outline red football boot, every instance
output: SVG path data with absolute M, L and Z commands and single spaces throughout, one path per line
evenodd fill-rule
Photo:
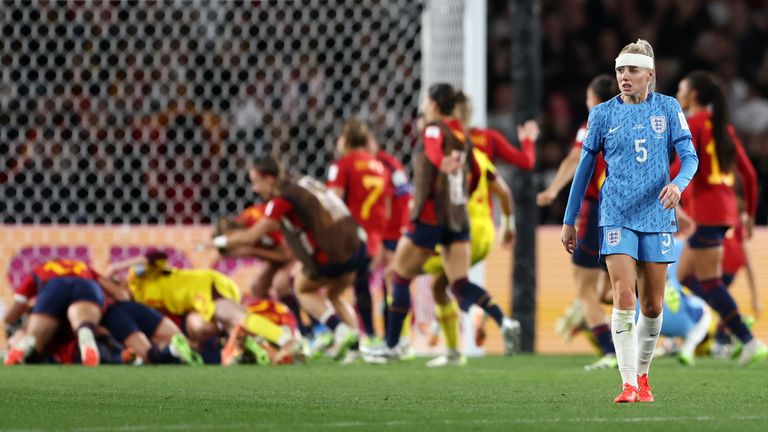
M 615 398 L 614 403 L 634 403 L 640 401 L 639 395 L 638 388 L 626 382 L 623 386 L 623 390 L 621 394 Z
M 648 382 L 648 378 L 647 374 L 643 374 L 642 376 L 638 376 L 639 396 L 639 402 L 654 402 L 654 397 L 652 393 L 651 388 Z

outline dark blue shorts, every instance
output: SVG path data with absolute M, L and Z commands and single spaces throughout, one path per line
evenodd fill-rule
M 138 332 L 144 333 L 148 338 L 152 337 L 163 319 L 163 316 L 158 312 L 148 307 L 138 303 L 130 301 L 118 302 L 110 306 L 102 318 L 101 322 L 118 341 L 122 343 L 132 334 Z
M 723 283 L 727 290 L 730 286 L 733 282 L 735 278 L 736 275 L 732 273 L 724 273 L 722 276 Z
M 67 319 L 67 310 L 70 305 L 76 302 L 85 301 L 91 302 L 103 308 L 104 303 L 104 295 L 102 290 L 98 283 L 92 280 L 75 277 L 58 277 L 47 281 L 38 292 L 35 305 L 32 309 L 32 313 L 39 313 L 49 315 L 62 320 Z
M 350 259 L 343 263 L 329 264 L 318 267 L 318 276 L 325 278 L 335 278 L 345 274 L 355 272 L 367 265 L 369 259 L 367 253 L 367 248 L 365 244 L 361 244 L 360 248 L 358 249 Z
M 572 261 L 574 265 L 587 268 L 597 268 L 602 267 L 599 258 L 599 249 L 598 202 L 590 200 L 584 200 L 577 224 L 577 246 L 572 256 Z
M 696 249 L 701 249 L 722 246 L 727 230 L 730 228 L 726 226 L 698 226 L 694 234 L 689 237 L 688 242 L 689 247 Z
M 397 246 L 398 240 L 383 240 L 382 243 L 385 249 L 389 251 L 393 252 L 395 251 Z
M 449 245 L 455 242 L 469 241 L 470 237 L 470 233 L 469 229 L 460 231 L 452 231 L 442 226 L 426 224 L 417 221 L 411 224 L 405 235 L 416 245 L 422 248 L 430 250 L 434 250 L 437 245 Z

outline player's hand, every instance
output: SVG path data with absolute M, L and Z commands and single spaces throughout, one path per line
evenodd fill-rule
M 529 120 L 517 127 L 518 138 L 521 142 L 525 140 L 535 141 L 539 138 L 540 130 L 538 123 L 534 120 Z
M 452 154 L 444 156 L 441 162 L 440 171 L 446 174 L 452 174 L 458 170 L 459 170 L 463 163 L 461 156 L 459 152 L 454 151 Z
M 513 227 L 502 227 L 502 235 L 501 237 L 502 241 L 502 245 L 506 247 L 510 247 L 514 243 L 516 239 L 516 229 L 513 225 Z
M 741 217 L 742 222 L 744 229 L 745 235 L 747 240 L 752 239 L 755 222 L 754 218 L 746 212 L 742 212 Z
M 536 195 L 536 204 L 540 207 L 545 207 L 551 205 L 557 196 L 558 195 L 549 189 L 545 189 L 545 190 L 541 192 Z
M 564 224 L 562 228 L 561 235 L 561 241 L 566 250 L 569 254 L 573 254 L 577 246 L 576 231 L 575 226 L 571 225 Z
M 661 202 L 664 209 L 671 209 L 675 207 L 679 203 L 681 195 L 681 191 L 677 185 L 673 183 L 668 183 L 662 190 L 659 195 L 659 201 Z

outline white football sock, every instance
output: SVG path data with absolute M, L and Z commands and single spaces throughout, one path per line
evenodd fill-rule
M 611 330 L 619 369 L 623 383 L 629 383 L 637 388 L 637 353 L 636 349 L 637 343 L 635 337 L 635 309 L 625 310 L 613 308 L 611 316 Z
M 641 311 L 636 327 L 635 332 L 637 336 L 637 373 L 641 376 L 648 373 L 651 361 L 652 361 L 662 325 L 663 317 L 663 311 L 657 318 L 652 318 L 645 316 Z

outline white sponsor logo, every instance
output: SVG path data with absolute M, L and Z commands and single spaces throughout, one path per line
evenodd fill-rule
M 666 118 L 663 116 L 650 116 L 650 122 L 652 130 L 658 134 L 663 133 L 666 129 Z
M 609 135 L 611 133 L 613 133 L 622 127 L 622 125 L 618 126 L 614 128 L 610 128 L 608 131 Z
M 333 181 L 335 180 L 337 176 L 339 171 L 338 166 L 334 164 L 329 168 L 328 175 L 328 179 L 329 181 Z
M 678 112 L 678 117 L 680 122 L 680 126 L 682 130 L 690 130 L 688 125 L 687 121 L 683 112 Z
M 439 127 L 434 125 L 426 128 L 425 132 L 425 136 L 428 138 L 440 138 L 441 134 L 441 131 Z

